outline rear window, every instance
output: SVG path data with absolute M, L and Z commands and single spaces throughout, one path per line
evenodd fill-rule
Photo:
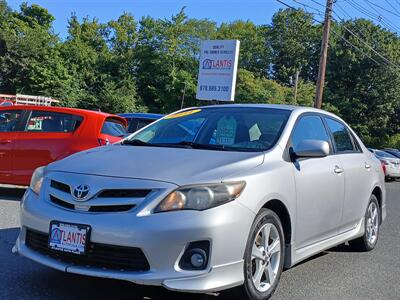
M 119 121 L 115 119 L 108 118 L 104 123 L 102 128 L 101 133 L 104 134 L 116 137 L 122 137 L 126 135 L 127 133 L 127 131 L 124 125 Z
M 389 158 L 397 158 L 397 157 L 391 154 L 380 150 L 376 150 L 375 153 L 378 157 Z
M 26 127 L 26 131 L 31 132 L 52 132 L 69 133 L 73 132 L 78 129 L 81 124 L 83 120 L 83 117 L 70 114 L 54 112 L 46 111 L 32 111 L 31 115 L 29 119 Z

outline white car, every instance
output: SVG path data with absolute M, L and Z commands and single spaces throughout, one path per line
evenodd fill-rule
M 140 284 L 159 285 L 172 290 L 201 293 L 213 292 L 236 287 L 244 293 L 243 299 L 269 299 L 276 288 L 284 267 L 288 268 L 324 250 L 349 241 L 356 250 L 369 251 L 375 248 L 378 240 L 380 224 L 386 215 L 385 186 L 381 164 L 343 120 L 332 114 L 317 109 L 275 105 L 216 105 L 183 110 L 167 116 L 126 138 L 120 143 L 81 152 L 37 170 L 21 203 L 21 231 L 12 251 L 39 263 L 65 272 L 125 280 Z
M 400 178 L 400 159 L 393 155 L 384 151 L 375 149 L 369 149 L 383 164 L 384 165 L 386 178 L 387 180 Z

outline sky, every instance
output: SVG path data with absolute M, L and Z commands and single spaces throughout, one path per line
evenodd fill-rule
M 81 19 L 87 16 L 91 18 L 95 17 L 103 22 L 118 18 L 124 12 L 130 12 L 138 21 L 144 16 L 150 16 L 154 18 L 169 18 L 180 11 L 181 7 L 186 7 L 185 12 L 190 18 L 206 18 L 218 23 L 235 21 L 239 19 L 252 21 L 257 24 L 269 24 L 274 13 L 285 6 L 275 0 L 32 0 L 8 0 L 7 2 L 10 7 L 17 10 L 22 2 L 34 3 L 46 8 L 55 17 L 54 26 L 55 32 L 59 34 L 61 38 L 65 38 L 67 34 L 67 22 L 73 12 Z M 370 18 L 376 23 L 390 30 L 400 34 L 400 0 L 336 0 L 334 7 L 334 18 L 339 19 L 346 19 L 358 17 Z M 294 7 L 300 7 L 316 14 L 316 19 L 321 20 L 326 0 L 281 0 Z

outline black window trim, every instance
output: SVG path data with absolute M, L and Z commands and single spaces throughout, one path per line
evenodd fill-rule
M 324 114 L 323 119 L 324 123 L 325 123 L 333 144 L 334 154 L 335 155 L 352 154 L 363 153 L 363 152 L 360 146 L 356 140 L 348 126 L 345 123 L 338 119 L 329 115 Z M 352 151 L 338 151 L 336 147 L 336 145 L 333 134 L 326 121 L 326 119 L 330 119 L 342 125 L 346 130 L 350 138 L 354 150 Z

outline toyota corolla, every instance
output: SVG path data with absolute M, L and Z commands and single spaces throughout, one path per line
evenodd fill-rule
M 366 148 L 351 128 L 341 119 L 331 113 L 310 108 L 274 105 L 218 105 L 183 110 L 169 115 L 131 135 L 119 143 L 82 152 L 36 170 L 30 185 L 21 202 L 21 230 L 13 251 L 34 261 L 64 272 L 124 280 L 140 284 L 159 285 L 171 290 L 202 293 L 219 291 L 236 287 L 250 299 L 268 299 L 277 287 L 282 271 L 323 250 L 347 242 L 356 250 L 371 251 L 377 244 L 380 225 L 386 214 L 384 176 L 380 163 Z

